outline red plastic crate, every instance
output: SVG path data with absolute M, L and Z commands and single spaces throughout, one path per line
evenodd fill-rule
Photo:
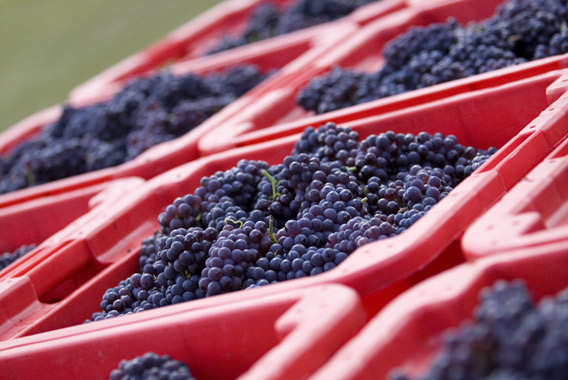
M 190 60 L 201 60 L 206 51 L 216 46 L 223 37 L 238 35 L 245 27 L 248 19 L 256 7 L 261 4 L 271 2 L 283 8 L 292 4 L 296 0 L 229 0 L 217 5 L 201 15 L 181 26 L 150 46 L 112 66 L 74 89 L 70 94 L 70 101 L 75 104 L 84 104 L 86 100 L 90 99 L 101 92 L 107 92 L 117 84 L 127 79 L 175 62 Z M 406 0 L 380 0 L 362 7 L 343 19 L 360 25 L 406 6 Z M 335 28 L 339 21 L 323 24 L 234 49 L 231 51 L 238 51 L 251 49 L 262 49 L 274 43 L 279 43 L 289 38 L 307 37 L 319 34 L 327 34 Z M 231 53 L 226 51 L 214 55 L 224 55 Z
M 256 65 L 265 72 L 278 68 L 276 73 L 243 96 L 236 100 L 183 136 L 171 141 L 156 145 L 143 153 L 135 159 L 115 167 L 100 170 L 17 191 L 12 193 L 0 195 L 0 208 L 44 196 L 61 193 L 110 180 L 127 176 L 136 176 L 144 178 L 150 178 L 176 166 L 183 164 L 198 157 L 197 144 L 200 137 L 219 124 L 224 122 L 233 115 L 240 112 L 269 89 L 277 88 L 280 82 L 287 82 L 328 48 L 354 31 L 355 26 L 347 22 L 336 24 L 334 30 L 322 36 L 304 34 L 291 36 L 269 46 L 253 48 L 243 51 L 209 57 L 201 60 L 181 63 L 172 68 L 172 72 L 179 75 L 191 72 L 204 75 L 213 72 L 222 71 L 239 64 L 247 63 Z M 57 120 L 63 109 L 59 106 L 54 106 L 30 116 L 0 135 L 0 153 L 4 154 L 21 142 L 35 135 L 45 126 Z M 99 93 L 92 99 L 90 104 L 108 99 L 117 88 L 113 88 L 108 94 Z
M 201 309 L 189 312 L 180 307 L 171 309 L 168 313 L 149 312 L 154 318 L 142 321 L 124 318 L 98 322 L 0 343 L 0 372 L 3 378 L 20 379 L 107 379 L 111 371 L 118 366 L 121 359 L 131 359 L 149 352 L 169 355 L 188 364 L 193 375 L 200 379 L 305 379 L 325 362 L 338 348 L 358 331 L 365 321 L 365 313 L 355 292 L 345 287 L 333 285 L 257 297 L 241 303 Z
M 295 100 L 301 90 L 312 78 L 329 72 L 334 65 L 366 72 L 377 71 L 384 63 L 382 52 L 385 44 L 414 26 L 420 26 L 447 21 L 447 17 L 454 17 L 460 22 L 479 21 L 490 17 L 502 0 L 442 0 L 434 2 L 416 1 L 410 6 L 387 15 L 359 29 L 355 34 L 338 46 L 314 61 L 310 70 L 264 95 L 245 110 L 235 115 L 228 121 L 220 124 L 200 139 L 198 146 L 201 155 L 206 155 L 226 150 L 233 147 L 249 145 L 261 141 L 268 141 L 276 137 L 298 133 L 308 124 L 318 125 L 330 120 L 343 121 L 346 113 L 360 118 L 410 107 L 458 94 L 476 90 L 497 87 L 516 80 L 532 77 L 549 71 L 568 67 L 568 54 L 542 59 L 503 69 L 400 94 L 340 110 L 318 115 L 304 109 L 297 105 Z
M 481 217 L 467 230 L 462 243 L 466 257 L 472 260 L 498 253 L 506 252 L 514 255 L 519 248 L 538 246 L 555 242 L 568 241 L 568 195 L 567 191 L 568 165 L 568 140 L 564 140 L 559 146 L 486 213 Z M 559 112 L 567 113 L 568 109 L 563 109 Z
M 460 248 L 461 237 L 470 224 L 543 159 L 557 142 L 568 133 L 565 110 L 568 100 L 563 95 L 548 108 L 546 85 L 561 73 L 551 73 L 534 79 L 528 87 L 512 87 L 500 94 L 527 96 L 525 91 L 531 88 L 531 102 L 511 101 L 502 104 L 491 90 L 458 95 L 447 99 L 386 114 L 359 120 L 349 125 L 363 137 L 391 129 L 396 132 L 417 133 L 422 131 L 455 134 L 462 144 L 486 148 L 492 145 L 501 148 L 490 160 L 456 188 L 408 231 L 399 236 L 362 246 L 337 268 L 320 275 L 263 287 L 256 292 L 237 292 L 190 302 L 192 308 L 242 301 L 254 296 L 327 283 L 345 284 L 353 288 L 362 296 L 367 312 L 372 315 L 399 293 L 428 277 L 464 261 Z M 83 226 L 80 232 L 85 242 L 70 247 L 53 258 L 53 262 L 35 268 L 24 276 L 12 279 L 22 290 L 0 291 L 0 306 L 17 301 L 20 306 L 8 319 L 0 320 L 0 338 L 4 339 L 35 334 L 80 323 L 98 309 L 103 292 L 137 271 L 140 242 L 158 229 L 157 216 L 177 197 L 193 191 L 199 184 L 201 177 L 231 168 L 241 159 L 263 159 L 272 164 L 279 162 L 290 153 L 299 136 L 295 135 L 270 142 L 233 150 L 199 159 L 170 171 L 149 181 L 126 199 L 109 207 L 101 218 Z M 73 265 L 72 257 L 89 257 L 87 265 L 76 265 L 56 281 L 51 280 L 52 273 L 59 269 L 55 260 Z M 90 270 L 104 264 L 105 269 L 92 276 Z M 545 108 L 545 117 L 537 115 Z M 145 312 L 136 317 L 143 319 Z
M 38 245 L 35 249 L 0 271 L 0 280 L 8 277 L 20 276 L 49 258 L 54 251 L 59 251 L 73 242 L 73 234 L 80 226 L 100 217 L 99 211 L 106 210 L 106 204 L 111 205 L 122 200 L 128 193 L 141 186 L 145 182 L 141 178 L 129 177 L 70 191 L 64 194 L 49 195 L 16 205 L 0 208 L 0 230 L 3 231 L 0 252 L 12 251 L 23 245 L 34 244 Z M 51 276 L 56 278 L 57 274 Z
M 485 287 L 491 286 L 498 280 L 512 281 L 519 278 L 525 281 L 532 296 L 537 300 L 549 295 L 554 295 L 568 286 L 568 245 L 566 241 L 539 247 L 529 247 L 517 250 L 515 255 L 497 255 L 461 265 L 426 281 L 401 295 L 388 305 L 374 318 L 352 339 L 346 344 L 323 366 L 309 380 L 386 379 L 392 369 L 402 367 L 405 372 L 414 376 L 425 372 L 441 345 L 440 335 L 447 329 L 458 327 L 464 320 L 472 320 L 474 308 L 479 304 L 478 292 Z
M 390 97 L 335 111 L 313 116 L 307 116 L 294 121 L 249 131 L 245 124 L 233 125 L 234 117 L 225 123 L 221 124 L 208 134 L 202 137 L 199 143 L 200 154 L 206 155 L 236 147 L 247 146 L 302 132 L 307 126 L 322 125 L 330 121 L 348 125 L 358 119 L 384 114 L 392 113 L 397 110 L 404 112 L 406 108 L 420 105 L 429 99 L 429 94 L 423 94 L 422 89 L 404 94 Z M 541 86 L 549 86 L 546 90 L 549 101 L 557 99 L 564 90 L 560 85 L 549 81 L 552 78 L 557 78 L 561 70 L 554 70 L 538 74 L 534 73 L 524 78 L 516 78 L 508 76 L 517 68 L 502 69 L 500 75 L 495 72 L 435 86 L 441 91 L 449 90 L 453 93 L 444 94 L 449 97 L 460 93 L 474 95 L 478 93 L 486 97 L 490 94 L 495 97 L 492 101 L 501 102 L 506 108 L 508 103 L 518 101 L 525 101 L 531 97 L 533 91 L 542 91 Z M 216 145 L 211 144 L 216 136 Z

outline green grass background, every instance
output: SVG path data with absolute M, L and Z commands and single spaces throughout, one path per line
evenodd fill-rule
M 40 1 L 36 0 L 0 0 L 0 131 L 8 128 L 16 122 L 44 108 L 64 101 L 71 90 L 76 86 L 114 64 L 156 41 L 177 27 L 201 14 L 222 0 L 83 0 L 79 1 L 63 0 Z

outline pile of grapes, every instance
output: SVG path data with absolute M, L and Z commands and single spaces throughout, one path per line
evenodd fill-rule
M 336 267 L 360 246 L 404 232 L 495 152 L 495 147 L 486 151 L 460 145 L 455 137 L 422 132 L 417 135 L 389 132 L 369 136 L 361 142 L 356 131 L 329 123 L 317 129 L 307 128 L 290 156 L 285 157 L 281 164 L 270 166 L 265 162 L 241 160 L 236 167 L 201 179 L 201 185 L 194 192 L 176 199 L 157 219 L 162 230 L 143 242 L 140 255 L 140 271 L 105 292 L 101 303 L 101 311 L 93 314 L 91 320 L 95 321 L 215 295 L 323 273 Z
M 537 59 L 568 52 L 568 5 L 565 0 L 509 0 L 500 6 L 493 17 L 481 23 L 462 26 L 452 19 L 446 23 L 414 28 L 389 43 L 382 52 L 386 63 L 378 72 L 366 73 L 335 67 L 330 73 L 313 79 L 298 95 L 297 103 L 305 109 L 323 113 L 413 90 L 502 68 Z
M 171 380 L 196 380 L 192 375 L 188 366 L 184 363 L 173 359 L 167 355 L 161 356 L 151 352 L 130 360 L 125 360 L 121 361 L 118 368 L 113 370 L 110 375 L 110 380 L 156 380 L 160 379 Z
M 47 126 L 36 136 L 22 143 L 5 156 L 0 158 L 0 194 L 100 169 L 118 165 L 134 158 L 155 144 L 171 140 L 184 134 L 262 81 L 265 76 L 256 66 L 240 65 L 221 73 L 214 73 L 202 78 L 192 73 L 178 77 L 166 72 L 132 81 L 110 100 L 81 108 L 66 106 L 62 115 L 57 121 Z
M 32 250 L 37 246 L 34 243 L 29 245 L 24 245 L 12 252 L 6 252 L 0 255 L 0 271 L 6 267 Z
M 273 2 L 267 2 L 260 5 L 254 10 L 242 34 L 236 37 L 224 37 L 216 47 L 206 53 L 211 54 L 223 51 L 273 37 L 285 34 L 312 26 L 338 19 L 347 15 L 362 5 L 379 0 L 298 0 L 286 9 L 281 10 Z
M 452 379 L 475 380 L 564 380 L 568 378 L 568 288 L 553 297 L 546 298 L 537 305 L 533 302 L 527 289 L 522 281 L 509 282 L 499 281 L 490 289 L 481 294 L 481 304 L 474 315 L 476 320 L 446 335 L 443 349 L 426 374 L 419 376 L 415 380 L 448 380 Z M 411 380 L 397 370 L 391 375 L 391 380 Z

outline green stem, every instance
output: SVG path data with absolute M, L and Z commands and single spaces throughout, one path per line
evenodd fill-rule
M 273 243 L 277 244 L 278 242 L 274 235 L 273 230 L 274 223 L 273 222 L 274 218 L 271 214 L 269 221 L 269 236 Z
M 276 199 L 277 197 L 281 195 L 277 192 L 276 188 L 278 181 L 277 179 L 276 179 L 272 176 L 265 170 L 262 170 L 262 174 L 271 182 L 273 195 L 269 198 L 272 200 Z
M 234 220 L 230 218 L 226 218 L 225 220 L 225 224 L 227 224 L 227 222 L 229 222 L 239 225 L 239 228 L 242 228 L 244 223 L 241 221 Z
M 28 167 L 27 169 L 26 167 L 26 178 L 29 185 L 32 186 L 36 184 L 35 177 L 33 174 L 32 170 Z

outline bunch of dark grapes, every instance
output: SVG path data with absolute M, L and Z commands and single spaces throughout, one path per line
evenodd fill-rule
M 444 24 L 434 24 L 424 27 L 414 27 L 385 46 L 383 53 L 385 64 L 378 72 L 364 73 L 338 67 L 334 67 L 330 73 L 315 78 L 298 94 L 297 103 L 305 109 L 323 113 L 350 106 L 482 73 L 491 71 L 529 61 L 568 52 L 568 33 L 566 29 L 568 21 L 568 4 L 562 0 L 509 0 L 500 6 L 493 17 L 482 22 L 461 26 L 453 19 Z
M 175 76 L 168 72 L 162 72 L 156 75 L 131 81 L 121 91 L 108 101 L 81 108 L 65 107 L 60 118 L 43 129 L 39 134 L 16 147 L 3 158 L 0 167 L 0 194 L 96 170 L 118 165 L 133 159 L 152 146 L 180 137 L 220 110 L 225 106 L 258 84 L 266 76 L 253 65 L 240 65 L 219 73 L 213 73 L 203 77 L 192 74 Z
M 356 131 L 329 123 L 317 129 L 307 128 L 290 155 L 284 158 L 282 163 L 270 166 L 266 162 L 241 160 L 234 168 L 201 179 L 201 185 L 194 192 L 175 199 L 157 219 L 162 230 L 143 241 L 140 257 L 140 271 L 106 292 L 101 303 L 101 311 L 93 314 L 91 320 L 99 320 L 192 300 L 318 274 L 331 270 L 341 263 L 359 247 L 371 242 L 395 236 L 405 231 L 494 153 L 495 149 L 483 150 L 461 145 L 454 136 L 422 132 L 417 135 L 389 132 L 369 136 L 361 142 Z
M 227 221 L 237 222 L 250 213 L 254 217 L 253 203 L 257 192 L 257 185 L 264 176 L 263 172 L 270 168 L 266 162 L 241 160 L 236 167 L 224 172 L 220 171 L 209 177 L 202 177 L 201 186 L 197 188 L 193 194 L 188 194 L 174 200 L 173 204 L 166 207 L 165 211 L 159 215 L 158 220 L 163 233 L 168 234 L 174 229 L 179 228 L 202 227 L 202 228 L 213 227 L 220 231 Z
M 217 46 L 209 50 L 206 54 L 212 54 L 273 37 L 285 34 L 312 26 L 339 19 L 349 14 L 361 6 L 377 0 L 298 0 L 285 9 L 280 9 L 276 4 L 269 2 L 263 3 L 255 8 L 247 23 L 244 31 L 236 37 L 224 37 Z
M 101 312 L 93 313 L 92 320 L 98 320 L 115 317 L 124 314 L 129 314 L 204 297 L 207 294 L 198 287 L 201 273 L 205 267 L 212 244 L 216 241 L 218 233 L 215 229 L 210 227 L 204 230 L 199 227 L 173 229 L 167 237 L 162 237 L 152 242 L 153 238 L 145 239 L 143 243 L 143 249 L 150 247 L 150 251 L 155 253 L 144 260 L 140 273 L 136 273 L 113 288 L 107 289 L 100 304 Z
M 93 314 L 91 320 L 99 320 L 201 298 L 211 294 L 214 284 L 207 293 L 207 287 L 201 279 L 206 268 L 216 265 L 217 261 L 209 258 L 225 236 L 227 228 L 241 225 L 249 219 L 258 222 L 265 219 L 268 226 L 268 220 L 262 212 L 253 209 L 254 195 L 263 172 L 270 167 L 266 162 L 241 160 L 234 168 L 201 179 L 201 185 L 192 193 L 176 199 L 157 217 L 162 230 L 142 242 L 139 261 L 140 272 L 135 274 L 106 291 L 101 302 L 101 311 Z M 209 277 L 216 279 L 214 268 Z
M 6 252 L 0 255 L 0 271 L 6 267 L 32 250 L 37 246 L 34 243 L 29 245 L 24 245 L 12 252 Z
M 141 247 L 139 255 L 139 269 L 141 273 L 147 264 L 153 264 L 156 259 L 156 254 L 160 251 L 160 247 L 164 245 L 159 241 L 167 236 L 157 231 L 155 231 L 154 235 L 147 238 L 142 241 Z
M 122 360 L 119 365 L 119 368 L 113 370 L 110 374 L 110 380 L 151 380 L 155 379 L 174 380 L 197 380 L 192 375 L 188 366 L 183 362 L 172 359 L 169 355 L 165 355 L 161 356 L 154 353 L 150 352 L 130 360 Z
M 566 355 L 568 348 L 568 289 L 559 293 L 554 297 L 545 298 L 538 304 L 534 303 L 524 283 L 518 280 L 508 283 L 501 281 L 481 294 L 481 303 L 476 312 L 474 321 L 466 323 L 456 331 L 452 331 L 446 334 L 442 350 L 426 373 L 415 378 L 419 380 L 463 379 L 468 380 L 523 380 L 534 379 L 563 380 L 567 378 L 568 370 L 568 359 Z M 391 376 L 391 380 L 408 380 L 411 379 L 396 369 Z

